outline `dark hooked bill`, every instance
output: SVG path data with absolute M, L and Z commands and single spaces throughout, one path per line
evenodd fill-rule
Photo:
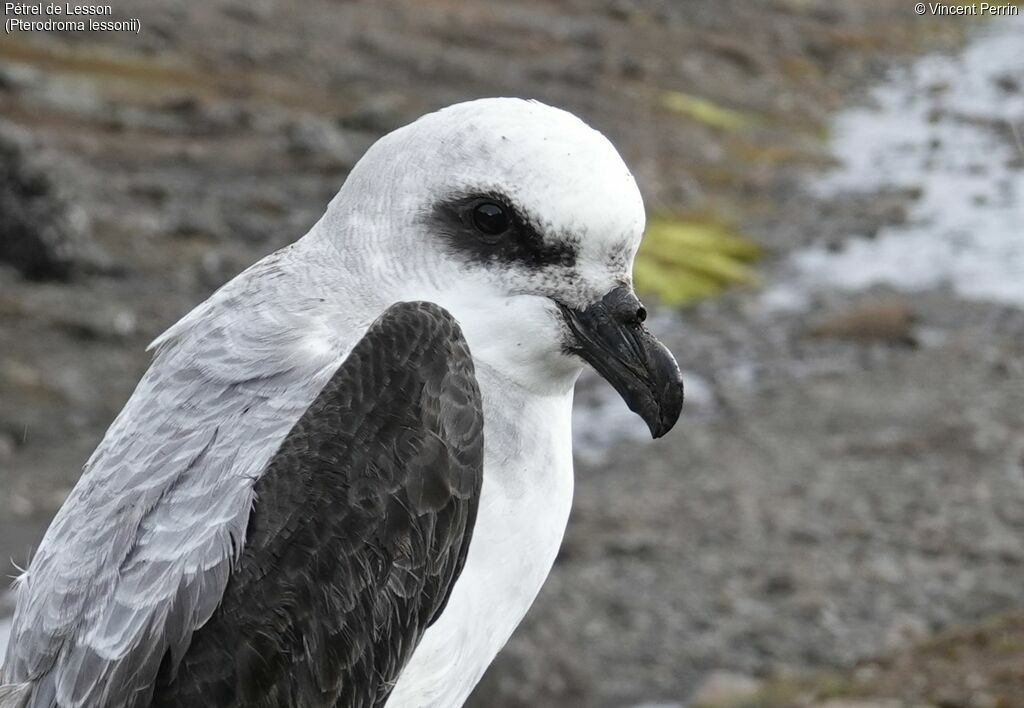
M 560 306 L 572 335 L 565 348 L 586 361 L 617 390 L 628 406 L 646 422 L 654 439 L 663 436 L 674 426 L 681 412 L 684 396 L 682 375 L 674 358 L 667 348 L 653 336 L 643 324 L 646 312 L 630 288 L 621 286 L 612 290 L 596 302 L 581 310 Z

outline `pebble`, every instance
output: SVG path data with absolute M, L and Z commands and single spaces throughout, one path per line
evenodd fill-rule
M 724 670 L 718 670 L 711 673 L 703 680 L 690 699 L 690 705 L 694 708 L 699 708 L 730 704 L 753 699 L 762 686 L 760 681 L 748 675 Z

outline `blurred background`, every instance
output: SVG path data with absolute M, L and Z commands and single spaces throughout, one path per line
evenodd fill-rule
M 1024 433 L 1024 17 L 919 16 L 904 0 L 527 0 L 519 2 L 281 0 L 121 0 L 108 20 L 138 19 L 140 32 L 17 31 L 0 36 L 0 557 L 11 576 L 22 565 L 148 362 L 145 344 L 241 269 L 306 232 L 367 146 L 387 131 L 448 103 L 492 94 L 532 97 L 572 110 L 612 139 L 640 181 L 651 223 L 635 275 L 654 310 L 653 328 L 670 344 L 685 372 L 689 403 L 673 435 L 654 444 L 606 384 L 583 379 L 576 408 L 577 496 L 563 551 L 533 610 L 479 686 L 472 706 L 731 707 L 775 706 L 997 708 L 1024 704 Z M 0 645 L 11 605 L 0 598 Z

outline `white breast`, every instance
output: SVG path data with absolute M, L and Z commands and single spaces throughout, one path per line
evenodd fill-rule
M 484 402 L 485 462 L 480 505 L 466 564 L 442 616 L 428 629 L 393 691 L 386 708 L 454 708 L 462 705 L 498 651 L 502 648 L 533 602 L 551 568 L 562 540 L 571 506 L 573 483 L 571 444 L 571 392 L 543 398 L 489 382 L 485 374 L 479 378 Z

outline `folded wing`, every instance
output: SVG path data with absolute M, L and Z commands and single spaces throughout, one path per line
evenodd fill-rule
M 180 664 L 167 655 L 153 696 L 155 706 L 381 706 L 421 636 L 443 608 L 465 560 L 475 518 L 482 477 L 482 413 L 470 355 L 455 322 L 443 309 L 425 302 L 394 305 L 373 325 L 289 434 L 255 487 L 256 500 L 240 561 L 212 618 L 194 636 Z
M 472 531 L 482 471 L 482 417 L 471 357 L 456 323 L 442 308 L 420 302 L 389 307 L 338 368 L 310 377 L 266 345 L 270 335 L 239 342 L 228 318 L 239 316 L 239 303 L 227 299 L 186 333 L 203 346 L 176 346 L 163 352 L 88 464 L 84 476 L 56 517 L 20 586 L 15 622 L 0 684 L 0 706 L 120 708 L 151 705 L 380 705 L 423 631 L 440 611 L 461 568 Z

